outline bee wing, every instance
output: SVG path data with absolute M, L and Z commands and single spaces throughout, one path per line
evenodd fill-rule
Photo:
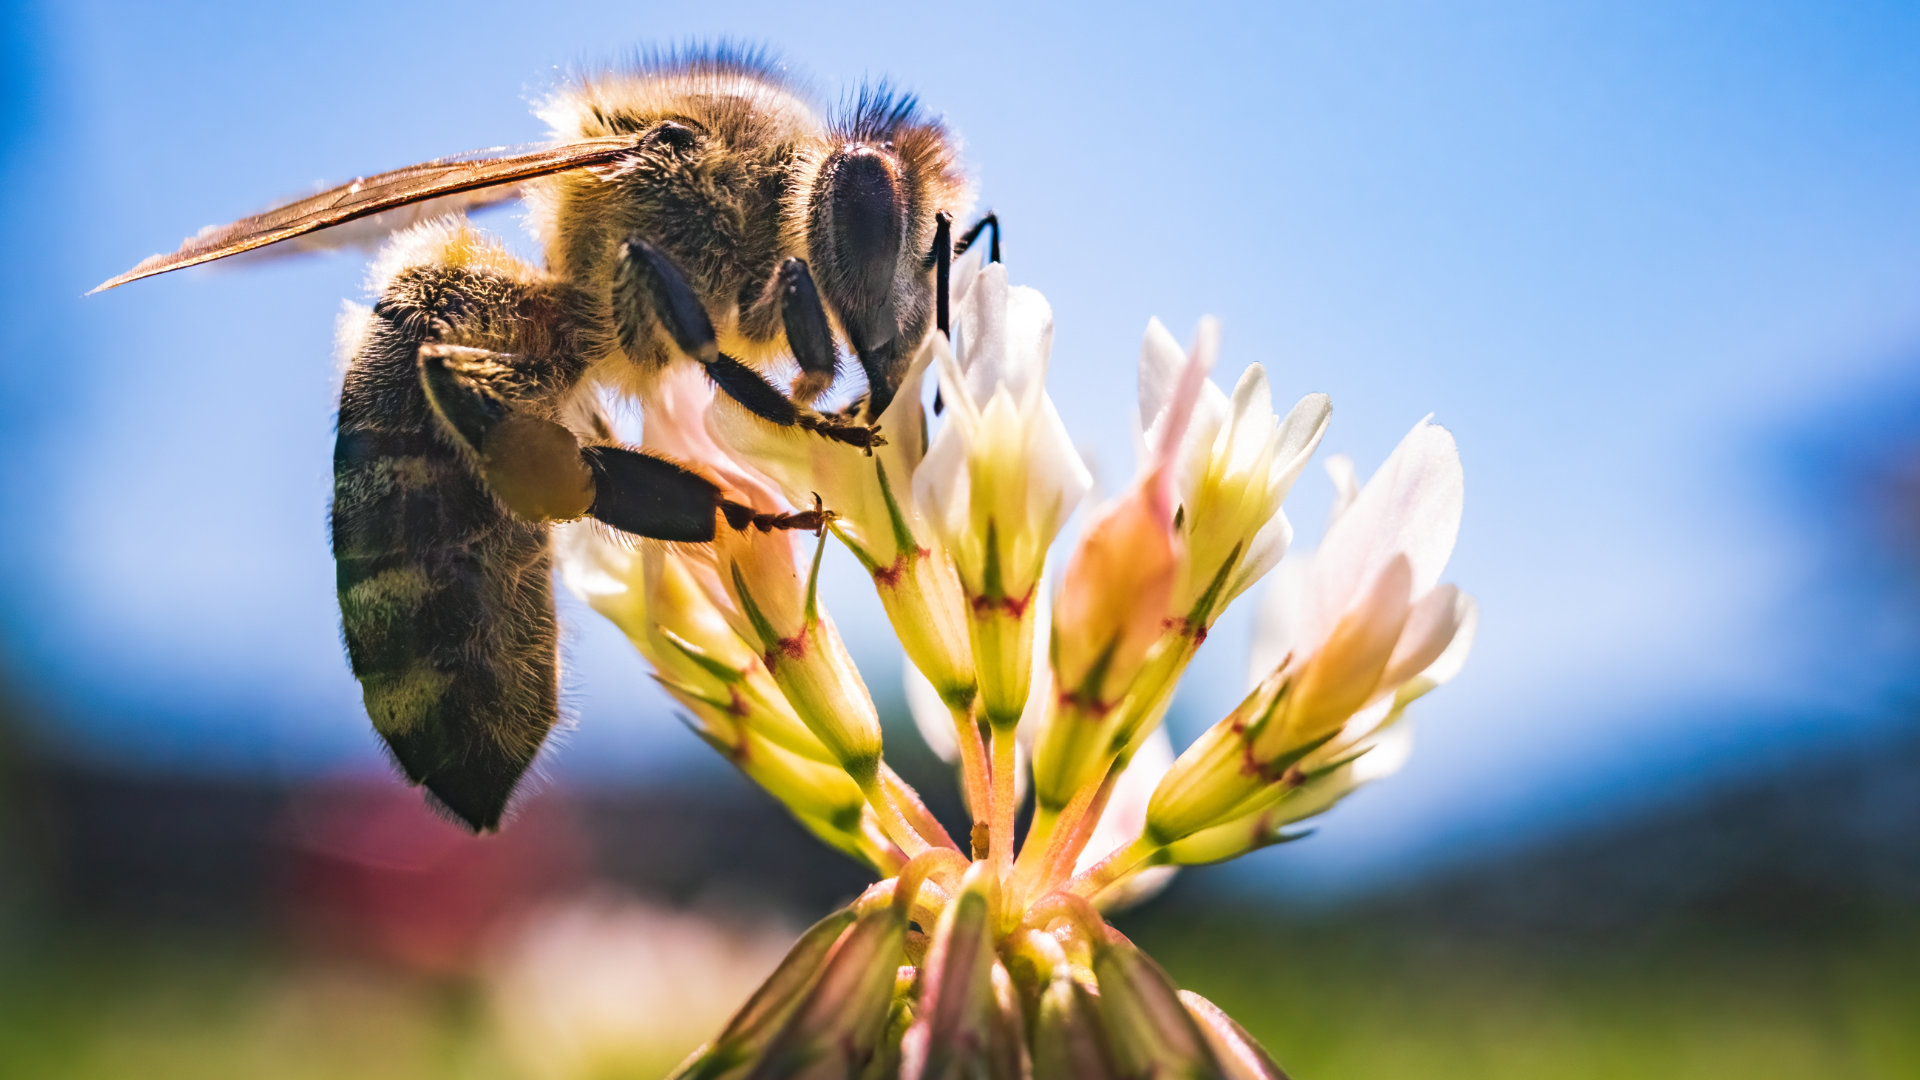
M 435 197 L 362 216 L 349 221 L 240 253 L 232 257 L 235 263 L 253 265 L 306 254 L 354 249 L 370 254 L 395 233 L 422 222 L 444 216 L 484 210 L 518 200 L 524 195 L 524 185 L 510 182 L 499 185 L 451 195 Z
M 364 177 L 224 226 L 208 227 L 172 253 L 155 255 L 92 290 L 97 293 L 139 279 L 235 255 L 377 215 L 387 216 L 376 224 L 376 230 L 404 227 L 423 216 L 414 212 L 390 213 L 398 209 L 435 199 L 437 210 L 473 208 L 514 197 L 521 181 L 561 171 L 611 163 L 640 146 L 642 136 L 622 134 L 553 145 L 480 151 Z M 341 237 L 345 243 L 365 243 L 369 237 L 355 234 Z

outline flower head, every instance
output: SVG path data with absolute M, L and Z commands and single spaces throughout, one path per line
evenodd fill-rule
M 1141 465 L 1131 484 L 1091 515 L 1051 589 L 1046 586 L 1051 545 L 1091 483 L 1044 388 L 1052 315 L 1044 299 L 992 266 L 959 272 L 952 341 L 932 334 L 880 422 L 889 439 L 871 455 L 748 414 L 697 380 L 668 378 L 649 407 L 647 448 L 702 467 L 739 503 L 764 516 L 820 505 L 821 536 L 743 527 L 701 547 L 626 542 L 590 524 L 569 527 L 558 544 L 568 583 L 625 630 L 699 734 L 824 840 L 874 866 L 882 881 L 804 934 L 768 980 L 676 1077 L 1201 1075 L 1259 1079 L 1282 1075 L 1243 1030 L 1108 928 L 1100 910 L 1147 896 L 1179 866 L 1219 861 L 1304 835 L 1290 827 L 1396 767 L 1407 749 L 1406 705 L 1457 670 L 1472 633 L 1473 603 L 1439 578 L 1459 527 L 1461 472 L 1450 434 L 1423 421 L 1362 490 L 1342 458 L 1329 463 L 1342 494 L 1320 553 L 1283 559 L 1292 533 L 1280 505 L 1327 428 L 1327 399 L 1311 394 L 1279 416 L 1261 366 L 1247 367 L 1228 396 L 1207 378 L 1219 355 L 1217 326 L 1206 320 L 1187 351 L 1154 321 L 1141 350 Z M 867 570 L 910 663 L 909 697 L 926 740 L 958 765 L 973 827 L 959 844 L 886 763 L 877 711 L 819 596 L 819 565 L 830 532 Z M 1256 685 L 1239 707 L 1177 757 L 1160 720 L 1180 676 L 1222 611 L 1278 563 L 1282 570 L 1261 616 Z M 930 432 L 920 384 L 935 371 L 947 414 Z M 1037 792 L 1034 820 L 1016 851 L 1014 813 L 1026 785 Z

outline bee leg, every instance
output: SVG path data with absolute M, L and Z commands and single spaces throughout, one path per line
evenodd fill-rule
M 951 276 L 951 265 L 953 257 L 952 215 L 944 210 L 936 214 L 936 232 L 930 255 L 935 269 L 936 330 L 950 340 Z M 936 386 L 932 409 L 936 417 L 943 412 L 944 404 L 941 387 Z
M 797 257 L 789 257 L 779 268 L 776 282 L 783 324 L 790 349 L 802 372 L 793 389 L 793 396 L 802 403 L 810 402 L 830 387 L 836 372 L 837 353 L 825 309 L 806 263 Z
M 952 215 L 944 210 L 936 214 L 936 227 L 934 240 L 928 256 L 928 264 L 935 270 L 936 329 L 942 334 L 950 338 L 950 292 L 951 264 L 954 256 L 952 237 Z
M 936 269 L 936 325 L 940 332 L 950 336 L 950 284 L 951 260 L 968 251 L 984 229 L 989 231 L 988 261 L 993 264 L 1001 261 L 1000 228 L 996 213 L 990 212 L 968 229 L 956 243 L 951 241 L 951 215 L 943 211 L 936 216 L 936 233 L 933 250 Z M 937 387 L 932 409 L 936 416 L 943 411 L 944 402 L 940 391 Z
M 649 330 L 643 313 L 651 313 L 682 353 L 700 362 L 718 387 L 751 412 L 775 424 L 799 427 L 866 450 L 885 443 L 874 428 L 800 407 L 751 366 L 720 352 L 710 318 L 688 280 L 665 254 L 646 240 L 636 237 L 625 242 L 619 251 L 614 282 L 615 319 L 622 346 L 632 355 L 642 355 Z
M 433 408 L 474 455 L 487 486 L 519 519 L 538 524 L 591 516 L 621 530 L 652 539 L 700 543 L 714 540 L 720 519 L 737 528 L 821 528 L 822 513 L 764 514 L 725 499 L 719 487 L 703 476 L 665 459 L 614 446 L 581 446 L 571 431 L 556 422 L 515 410 L 505 398 L 473 373 L 512 367 L 513 358 L 487 350 L 434 343 L 418 350 L 422 380 Z
M 720 519 L 737 530 L 799 529 L 818 532 L 831 517 L 821 509 L 796 513 L 764 513 L 724 498 L 720 488 L 698 474 L 668 460 L 616 446 L 593 446 L 581 451 L 595 480 L 595 496 L 589 513 L 598 520 L 627 532 L 650 538 L 702 543 L 714 539 Z
M 1001 262 L 1000 227 L 996 213 L 990 211 L 964 233 L 955 245 L 953 251 L 955 257 L 965 254 L 977 240 L 982 231 L 987 231 L 989 236 L 988 259 L 990 263 Z

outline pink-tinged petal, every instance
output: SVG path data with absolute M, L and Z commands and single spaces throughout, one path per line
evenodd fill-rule
M 1396 688 L 1427 669 L 1439 658 L 1451 643 L 1458 630 L 1465 611 L 1460 602 L 1460 591 L 1454 585 L 1440 585 L 1419 599 L 1410 612 L 1400 638 L 1381 678 L 1381 685 L 1386 688 Z
M 1449 681 L 1458 674 L 1466 659 L 1477 633 L 1479 611 L 1477 600 L 1469 594 L 1459 593 L 1458 601 L 1461 611 L 1457 619 L 1458 628 L 1446 651 L 1421 674 L 1427 679 L 1438 685 Z
M 1206 391 L 1212 387 L 1207 378 L 1219 352 L 1219 324 L 1209 317 L 1201 320 L 1194 348 L 1182 360 L 1174 375 L 1170 390 L 1146 440 L 1146 452 L 1143 457 L 1143 484 L 1151 484 L 1157 513 L 1170 524 L 1174 509 L 1181 456 L 1188 444 L 1188 436 Z
M 1162 633 L 1164 616 L 1179 573 L 1180 548 L 1170 526 L 1171 507 L 1158 506 L 1151 475 L 1089 524 L 1075 548 L 1062 575 L 1054 610 L 1053 665 L 1061 690 L 1090 712 L 1101 713 L 1119 698 Z
M 1412 570 L 1406 557 L 1395 554 L 1336 624 L 1302 669 L 1288 701 L 1283 724 L 1271 725 L 1256 736 L 1255 752 L 1264 761 L 1293 746 L 1304 745 L 1338 730 L 1352 716 L 1375 697 L 1383 673 L 1410 612 L 1409 582 Z
M 1412 429 L 1342 515 L 1332 523 L 1321 547 L 1315 592 L 1316 626 L 1330 629 L 1391 560 L 1399 556 L 1408 562 L 1412 595 L 1421 596 L 1434 587 L 1452 551 L 1458 533 L 1463 503 L 1463 473 L 1455 441 L 1447 430 L 1424 419 Z
M 713 385 L 694 365 L 674 364 L 661 371 L 647 400 L 641 446 L 694 466 L 712 475 L 744 501 L 762 510 L 778 510 L 783 504 L 779 494 L 756 471 L 742 464 L 729 448 L 723 448 L 708 429 L 709 415 L 716 399 Z

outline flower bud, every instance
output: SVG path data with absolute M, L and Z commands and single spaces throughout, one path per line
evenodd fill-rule
M 938 924 L 920 978 L 921 996 L 914 1025 L 907 1035 L 911 1049 L 906 1056 L 915 1066 L 904 1074 L 918 1080 L 939 1080 L 968 1076 L 977 1056 L 993 1041 L 991 1031 L 998 1008 L 993 980 L 995 960 L 994 924 L 998 900 L 998 883 L 989 864 L 975 861 L 962 878 L 958 894 L 947 904 Z
M 913 360 L 890 406 L 876 421 L 887 442 L 870 453 L 797 427 L 771 424 L 727 398 L 715 401 L 708 423 L 716 440 L 741 460 L 767 476 L 793 505 L 804 506 L 818 500 L 835 514 L 830 528 L 866 568 L 909 658 L 946 697 L 963 705 L 971 701 L 974 683 L 964 600 L 947 554 L 914 497 L 914 475 L 925 455 L 926 439 L 922 386 L 934 354 L 930 340 Z
M 749 728 L 740 728 L 733 743 L 707 729 L 695 728 L 698 735 L 745 774 L 779 800 L 819 834 L 825 828 L 823 838 L 844 849 L 845 843 L 857 839 L 867 802 L 863 792 L 845 770 L 835 764 L 825 764 L 792 754 Z
M 1283 704 L 1289 684 L 1289 673 L 1283 669 L 1272 674 L 1229 715 L 1207 731 L 1176 759 L 1153 793 L 1148 806 L 1144 836 L 1164 845 L 1224 821 L 1238 805 L 1257 794 L 1269 781 L 1269 774 L 1251 757 L 1250 734 L 1265 725 Z
M 772 1039 L 817 978 L 826 957 L 856 919 L 852 907 L 828 915 L 803 934 L 760 988 L 751 996 L 712 1043 L 696 1052 L 673 1073 L 671 1080 L 719 1080 L 741 1076 Z
M 1110 940 L 1095 945 L 1093 968 L 1098 981 L 1100 1010 L 1115 1061 L 1124 1076 L 1218 1077 L 1220 1068 L 1202 1031 L 1179 997 L 1176 987 L 1160 967 L 1127 942 Z
M 1223 1080 L 1287 1080 L 1286 1075 L 1236 1021 L 1205 998 L 1188 990 L 1180 990 L 1179 997 L 1200 1027 L 1221 1066 Z
M 906 927 L 906 916 L 892 904 L 878 904 L 858 916 L 856 922 L 832 948 L 817 979 L 747 1075 L 750 1080 L 771 1080 L 775 1077 L 838 1080 L 858 1075 L 876 1053 L 889 1019 Z
M 1061 973 L 1052 978 L 1041 998 L 1036 1015 L 1033 1035 L 1032 1080 L 1118 1080 L 1123 1075 L 1114 1064 L 1096 998 L 1070 975 Z
M 865 685 L 832 623 L 818 603 L 819 547 L 803 577 L 796 540 L 791 534 L 750 531 L 723 535 L 714 545 L 730 605 L 728 612 L 737 634 L 763 649 L 761 659 L 800 719 L 849 773 L 864 785 L 877 771 L 882 742 L 877 713 Z
M 953 560 L 968 605 L 970 638 L 984 716 L 997 726 L 1015 726 L 1028 697 L 1033 630 L 1033 604 L 1049 544 L 1092 482 L 1043 387 L 1053 319 L 1044 299 L 1034 290 L 1008 288 L 1003 268 L 996 264 L 982 271 L 957 310 L 954 351 L 936 334 L 930 339 L 950 413 L 914 476 L 915 497 Z

